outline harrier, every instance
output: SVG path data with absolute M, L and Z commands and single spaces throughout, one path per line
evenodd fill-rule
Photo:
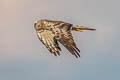
M 37 21 L 34 23 L 34 27 L 37 33 L 37 35 L 39 39 L 46 47 L 51 53 L 55 55 L 55 56 L 60 55 L 61 48 L 60 47 L 58 43 L 59 42 L 73 55 L 77 58 L 80 57 L 80 50 L 77 48 L 76 43 L 75 43 L 73 38 L 72 35 L 71 31 L 80 31 L 80 32 L 84 30 L 97 30 L 95 29 L 86 27 L 77 25 L 73 25 L 73 24 L 61 21 L 57 21 L 51 20 L 44 19 Z

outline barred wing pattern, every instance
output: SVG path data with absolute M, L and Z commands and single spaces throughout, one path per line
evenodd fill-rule
M 41 28 L 46 27 L 42 30 L 44 31 L 40 31 L 40 29 L 37 30 L 36 28 L 37 34 L 40 40 L 47 48 L 52 54 L 53 52 L 55 56 L 60 55 L 60 52 L 59 51 L 61 50 L 57 42 L 58 40 L 66 49 L 67 47 L 67 50 L 71 52 L 73 56 L 74 55 L 76 58 L 80 57 L 80 53 L 79 55 L 80 50 L 77 48 L 72 36 L 71 32 L 72 24 L 67 23 L 60 21 L 43 20 L 42 20 L 36 23 L 40 24 L 37 26 L 42 25 Z
M 76 58 L 80 57 L 80 53 L 79 55 L 80 50 L 77 48 L 72 36 L 71 32 L 69 30 L 68 32 L 62 33 L 61 34 L 61 38 L 58 39 L 59 42 L 66 48 L 68 48 L 66 49 L 72 53 L 72 56 L 73 54 Z
M 53 32 L 46 30 L 44 30 L 44 31 L 40 33 L 40 32 L 37 33 L 38 37 L 40 40 L 46 47 L 49 51 L 55 55 L 55 56 L 60 55 L 59 50 L 61 50 L 55 38 L 54 39 L 54 34 L 51 33 Z

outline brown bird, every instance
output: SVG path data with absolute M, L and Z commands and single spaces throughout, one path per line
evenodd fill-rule
M 77 58 L 80 57 L 80 51 L 77 47 L 74 41 L 72 36 L 71 31 L 76 31 L 91 30 L 97 30 L 95 29 L 82 26 L 75 25 L 61 21 L 57 21 L 51 20 L 43 19 L 38 21 L 37 20 L 34 24 L 34 27 L 37 33 L 37 35 L 39 39 L 46 47 L 49 51 L 55 55 L 55 56 L 60 55 L 60 52 L 58 52 L 62 50 L 61 49 L 58 43 L 58 41 L 69 51 L 70 51 L 72 55 L 73 55 Z

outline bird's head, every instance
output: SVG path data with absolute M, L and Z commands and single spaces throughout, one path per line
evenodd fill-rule
M 34 24 L 34 29 L 35 27 L 36 31 L 43 31 L 44 29 L 43 23 L 40 21 L 36 21 Z

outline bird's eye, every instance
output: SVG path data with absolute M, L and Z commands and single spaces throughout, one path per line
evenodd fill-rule
M 37 26 L 40 27 L 40 25 Z

